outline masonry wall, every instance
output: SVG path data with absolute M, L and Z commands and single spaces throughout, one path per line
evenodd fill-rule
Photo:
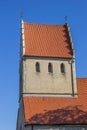
M 42 94 L 54 94 L 58 95 L 56 94 L 67 95 L 65 94 L 71 95 L 72 93 L 72 82 L 71 71 L 71 67 L 70 60 L 68 59 L 52 58 L 35 58 L 33 57 L 29 58 L 30 57 L 26 58 L 23 62 L 23 91 L 24 93 L 37 94 L 35 93 Z M 53 67 L 53 73 L 49 73 L 48 70 L 48 63 L 52 63 Z M 63 63 L 64 63 L 65 67 L 65 74 L 62 74 L 60 68 L 60 64 Z M 39 62 L 40 66 L 40 72 L 36 72 L 36 62 Z M 77 93 L 76 87 L 75 85 L 74 92 Z
M 31 125 L 27 127 L 26 126 L 26 130 L 87 130 L 87 125 L 77 125 L 79 126 L 71 125 L 58 125 L 60 126 L 57 125 L 53 126 L 55 125 L 51 126 L 53 125 L 49 126 L 51 125 L 35 125 L 31 126 Z
M 25 126 L 24 128 L 24 116 L 23 103 L 21 98 L 19 105 L 18 113 L 17 122 L 16 130 L 24 130 Z

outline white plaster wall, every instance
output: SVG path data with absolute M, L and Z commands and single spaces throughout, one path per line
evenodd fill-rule
M 69 59 L 61 59 L 43 58 L 44 59 L 38 58 L 25 58 L 27 59 L 23 61 L 23 72 L 24 70 L 23 75 L 24 73 L 23 78 L 23 92 L 26 93 L 54 93 L 58 94 L 56 93 L 65 94 L 72 94 L 72 89 L 71 72 L 71 68 L 70 64 Z M 49 62 L 53 64 L 53 73 L 49 73 L 48 70 L 48 64 Z M 65 74 L 62 74 L 60 70 L 60 64 L 63 63 L 65 64 Z M 35 66 L 36 62 L 39 62 L 40 64 L 40 72 L 36 72 Z

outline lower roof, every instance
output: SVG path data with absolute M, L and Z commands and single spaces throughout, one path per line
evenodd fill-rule
M 77 98 L 72 98 L 66 97 L 68 98 L 60 97 L 28 97 L 24 97 L 23 100 L 24 106 L 24 110 L 25 120 L 26 124 L 87 124 L 87 78 L 77 78 L 77 82 L 78 96 Z

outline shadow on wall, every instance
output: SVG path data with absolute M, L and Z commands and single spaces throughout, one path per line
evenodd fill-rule
M 34 124 L 87 124 L 87 112 L 84 111 L 79 108 L 82 106 L 77 106 L 77 105 L 73 107 L 71 106 L 69 106 L 64 108 L 53 110 L 48 111 L 44 110 L 46 112 L 44 113 L 37 114 L 33 116 L 29 119 L 29 123 Z

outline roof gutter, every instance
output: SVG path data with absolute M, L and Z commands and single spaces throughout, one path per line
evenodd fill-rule
M 73 70 L 72 63 L 73 65 L 73 60 L 71 60 L 71 74 L 72 86 L 72 95 L 74 98 L 74 82 L 73 79 L 74 81 L 73 76 Z

